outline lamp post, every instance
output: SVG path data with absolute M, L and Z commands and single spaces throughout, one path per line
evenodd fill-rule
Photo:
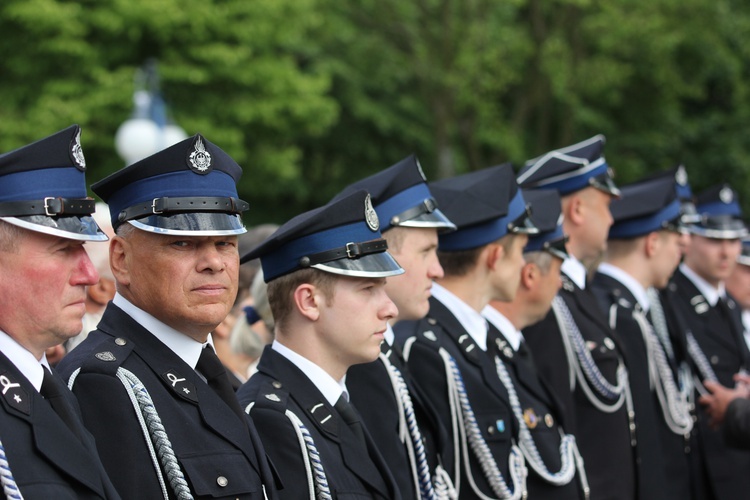
M 115 148 L 122 159 L 129 165 L 187 138 L 185 131 L 168 119 L 166 105 L 161 95 L 156 60 L 150 59 L 140 68 L 136 71 L 135 82 L 135 90 L 133 96 L 134 108 L 133 115 L 118 128 L 115 137 Z

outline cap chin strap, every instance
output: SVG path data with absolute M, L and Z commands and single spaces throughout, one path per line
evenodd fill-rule
M 299 262 L 302 267 L 311 267 L 318 264 L 346 258 L 355 259 L 370 254 L 385 252 L 388 247 L 386 239 L 379 239 L 358 243 L 351 242 L 342 247 L 313 254 L 301 257 Z
M 95 200 L 88 198 L 76 198 L 46 197 L 45 198 L 36 200 L 8 201 L 0 203 L 0 216 L 15 217 L 30 216 L 39 215 L 52 217 L 59 216 L 73 216 L 90 215 L 95 212 Z
M 182 212 L 221 212 L 238 214 L 249 209 L 249 204 L 242 200 L 231 197 L 161 197 L 123 209 L 118 215 L 118 221 L 123 222 L 149 215 Z

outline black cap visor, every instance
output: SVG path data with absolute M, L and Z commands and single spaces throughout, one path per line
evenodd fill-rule
M 239 215 L 216 212 L 185 212 L 168 215 L 159 215 L 155 214 L 133 220 L 126 221 L 139 229 L 146 231 L 160 234 L 190 236 L 218 236 L 237 235 L 247 232 Z
M 369 254 L 353 259 L 344 258 L 323 263 L 315 264 L 311 267 L 327 272 L 345 276 L 369 278 L 381 278 L 399 275 L 405 272 L 387 251 L 379 253 Z
M 58 216 L 32 215 L 30 216 L 8 217 L 0 217 L 3 221 L 32 231 L 79 241 L 107 241 L 109 238 L 101 230 L 92 217 L 88 215 L 78 216 Z

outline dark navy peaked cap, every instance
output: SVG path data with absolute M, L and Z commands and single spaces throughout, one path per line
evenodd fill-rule
M 641 181 L 622 187 L 622 198 L 612 201 L 610 208 L 614 221 L 609 232 L 609 239 L 626 239 L 635 238 L 658 230 L 669 230 L 682 232 L 686 230 L 682 222 L 681 205 L 677 193 L 674 175 L 656 177 L 646 181 Z
M 48 137 L 4 154 L 0 155 L 0 220 L 33 231 L 76 240 L 103 241 L 108 239 L 90 216 L 95 210 L 95 201 L 87 196 L 85 177 L 86 164 L 80 141 L 81 128 L 73 125 Z
M 563 221 L 561 199 L 557 191 L 553 190 L 541 189 L 537 190 L 523 190 L 524 199 L 531 207 L 531 218 L 535 226 L 539 229 L 539 233 L 530 236 L 527 244 L 524 249 L 524 253 L 539 251 L 546 251 L 563 260 L 569 257 L 566 247 L 568 238 L 563 231 L 562 223 Z
M 712 187 L 696 196 L 696 209 L 701 218 L 699 222 L 689 227 L 691 233 L 709 238 L 722 239 L 732 239 L 743 238 L 748 232 L 742 220 L 742 214 L 736 193 L 728 184 L 724 183 Z
M 694 198 L 689 181 L 687 171 L 682 164 L 677 167 L 648 176 L 638 181 L 634 184 L 652 181 L 661 178 L 668 178 L 673 179 L 678 199 L 680 200 L 682 219 L 683 224 L 692 224 L 700 221 L 700 216 L 697 212 L 694 202 Z
M 525 166 L 519 173 L 517 180 L 521 187 L 529 189 L 534 188 L 555 189 L 563 196 L 588 187 L 594 187 L 614 196 L 619 196 L 619 190 L 614 183 L 612 170 L 608 165 L 603 155 L 603 148 L 605 141 L 604 135 L 598 135 L 576 144 L 546 153 L 540 157 L 527 161 Z
M 430 183 L 430 189 L 436 198 L 446 216 L 459 228 L 455 232 L 439 234 L 439 251 L 456 251 L 473 249 L 496 241 L 507 234 L 534 234 L 538 232 L 529 216 L 529 209 L 516 182 L 511 164 L 501 165 Z
M 248 204 L 238 198 L 236 184 L 242 173 L 240 166 L 226 153 L 198 134 L 124 168 L 93 185 L 91 189 L 109 205 L 113 228 L 127 222 L 140 229 L 155 233 L 194 236 L 217 236 L 239 234 L 246 232 L 239 214 L 248 209 Z
M 283 225 L 260 245 L 240 258 L 243 263 L 260 257 L 265 281 L 267 282 L 300 269 L 313 268 L 339 275 L 359 277 L 386 277 L 401 274 L 405 272 L 387 251 L 387 242 L 382 238 L 377 214 L 372 206 L 370 195 L 364 190 L 359 190 L 347 196 L 334 200 L 323 206 L 295 217 Z
M 455 230 L 456 226 L 438 209 L 437 203 L 429 189 L 423 172 L 416 155 L 410 155 L 397 163 L 371 176 L 350 185 L 339 194 L 334 199 L 347 195 L 359 189 L 365 189 L 370 193 L 373 205 L 381 222 L 381 231 L 384 232 L 394 227 L 436 228 L 440 230 Z

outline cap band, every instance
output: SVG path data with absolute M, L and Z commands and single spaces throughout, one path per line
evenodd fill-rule
M 527 244 L 524 248 L 524 253 L 529 252 L 545 250 L 545 243 L 556 240 L 566 239 L 563 229 L 561 224 L 558 224 L 554 230 L 542 233 L 529 237 Z
M 674 199 L 670 204 L 654 214 L 644 217 L 633 218 L 622 222 L 615 222 L 610 229 L 609 234 L 609 239 L 622 239 L 638 237 L 649 233 L 668 228 L 665 226 L 675 220 L 679 220 L 681 215 L 680 204 L 679 199 Z
M 95 200 L 89 198 L 81 199 L 58 198 L 52 197 L 45 197 L 44 199 L 38 200 L 31 200 L 0 202 L 0 216 L 20 216 L 43 215 L 51 217 L 57 216 L 90 215 L 95 212 Z
M 350 242 L 344 246 L 310 255 L 303 256 L 300 260 L 301 267 L 312 267 L 318 264 L 324 263 L 345 258 L 355 259 L 368 254 L 379 253 L 386 251 L 388 247 L 385 239 L 380 238 L 375 240 L 360 243 Z
M 163 197 L 154 199 L 149 203 L 141 204 L 124 209 L 120 211 L 117 217 L 118 221 L 121 222 L 142 217 L 148 215 L 154 215 L 187 212 L 210 212 L 241 213 L 249 208 L 249 204 L 236 198 L 218 197 L 182 197 L 174 198 Z
M 214 168 L 210 173 L 203 175 L 197 175 L 189 170 L 185 170 L 157 175 L 129 183 L 111 195 L 107 202 L 110 208 L 113 227 L 119 225 L 118 217 L 120 212 L 127 208 L 133 207 L 139 204 L 148 204 L 149 210 L 154 198 L 163 198 L 176 197 L 180 198 L 195 197 L 237 197 L 237 193 L 234 179 L 230 175 Z
M 70 199 L 81 199 L 87 197 L 84 172 L 72 167 L 68 168 L 50 168 L 17 172 L 0 176 L 0 182 L 3 186 L 0 196 L 0 202 L 42 199 L 51 196 Z
M 727 215 L 741 217 L 741 210 L 738 201 L 734 200 L 729 203 L 725 203 L 720 201 L 716 201 L 704 203 L 697 207 L 698 212 L 702 215 L 714 216 Z
M 426 212 L 434 210 L 437 206 L 426 184 L 420 183 L 398 193 L 392 197 L 378 204 L 375 208 L 382 225 L 380 231 L 384 231 L 392 225 L 396 225 L 400 222 L 419 215 Z M 414 208 L 426 207 L 411 215 L 403 213 L 409 210 Z M 432 200 L 433 204 L 432 210 L 431 210 L 423 204 L 428 200 Z M 391 221 L 395 216 L 399 216 L 399 220 Z

